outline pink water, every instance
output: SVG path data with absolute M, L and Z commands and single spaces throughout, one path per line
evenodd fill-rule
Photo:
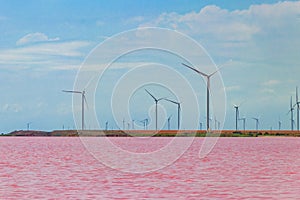
M 84 147 L 79 138 L 44 138 L 0 137 L 0 199 L 159 199 L 163 198 L 170 199 L 300 199 L 300 138 L 220 138 L 212 152 L 205 159 L 199 159 L 198 154 L 203 138 L 197 138 L 189 150 L 172 165 L 154 172 L 141 174 L 127 173 L 111 169 L 94 158 Z M 137 148 L 144 152 L 146 148 L 153 148 L 154 142 L 148 144 L 146 139 L 143 144 L 139 143 Z M 132 145 L 127 138 L 113 138 L 115 143 Z M 166 138 L 155 138 L 159 144 Z

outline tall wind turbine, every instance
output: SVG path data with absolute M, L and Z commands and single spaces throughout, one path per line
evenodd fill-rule
M 291 95 L 290 104 L 290 109 L 288 113 L 286 114 L 291 113 L 291 130 L 294 130 L 294 123 L 293 114 L 294 108 L 292 102 L 292 97 Z
M 243 130 L 245 131 L 246 117 L 244 117 L 242 118 L 238 119 L 243 121 Z
M 145 90 L 154 100 L 156 105 L 154 106 L 156 106 L 155 109 L 156 121 L 156 125 L 155 123 L 156 131 L 158 129 L 157 124 L 158 119 L 157 112 L 157 106 L 158 102 L 164 99 L 165 98 L 160 98 L 158 99 L 153 95 L 146 89 Z
M 84 130 L 84 104 L 86 100 L 85 94 L 85 90 L 81 91 L 76 91 L 62 90 L 63 92 L 70 93 L 81 94 L 82 96 L 82 130 Z
M 295 105 L 297 105 L 297 131 L 299 131 L 299 115 L 300 103 L 298 97 L 298 87 L 296 87 L 296 101 Z
M 177 121 L 178 125 L 178 130 L 180 130 L 180 117 L 181 103 L 179 102 L 174 101 L 166 98 L 164 98 L 165 100 L 177 105 L 177 116 L 178 120 L 177 118 L 178 123 Z
M 252 120 L 253 118 L 256 122 L 256 130 L 258 130 L 259 122 L 259 118 L 254 118 L 253 116 Z
M 184 66 L 189 68 L 190 69 L 203 76 L 206 77 L 207 81 L 207 119 L 206 117 L 207 123 L 207 129 L 209 132 L 210 128 L 210 115 L 209 110 L 210 104 L 209 100 L 210 94 L 210 78 L 220 70 L 221 68 L 218 69 L 214 72 L 210 74 L 207 74 L 200 71 L 186 64 L 182 63 L 183 66 L 184 64 Z

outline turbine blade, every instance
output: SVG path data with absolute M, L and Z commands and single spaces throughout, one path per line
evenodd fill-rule
M 164 98 L 165 100 L 175 104 L 180 104 L 180 103 L 166 98 Z
M 97 72 L 87 83 L 84 88 L 84 89 L 88 88 L 91 83 L 98 75 Z
M 76 93 L 81 94 L 83 92 L 78 91 L 64 90 L 62 90 L 62 92 L 71 93 Z
M 298 103 L 298 87 L 296 87 L 296 103 Z
M 206 77 L 208 77 L 210 76 L 194 68 L 189 66 L 190 65 L 187 65 L 184 63 L 181 64 L 183 65 L 198 73 L 199 74 L 200 74 Z
M 146 89 L 145 90 L 155 101 L 159 101 Z
M 87 107 L 88 110 L 89 108 L 89 106 L 87 102 L 86 96 L 84 94 L 83 99 L 84 97 L 84 101 Z
M 227 63 L 224 64 L 218 68 L 215 72 L 212 73 L 208 76 L 210 77 L 217 73 L 219 71 L 226 66 L 225 64 Z M 232 62 L 232 60 L 227 61 L 230 62 Z
M 243 101 L 238 105 L 241 106 L 248 100 L 245 100 Z
M 214 72 L 207 76 L 209 77 L 213 76 L 215 73 L 216 75 L 217 71 L 218 73 L 221 68 L 218 69 Z
M 160 101 L 166 99 L 166 97 L 162 98 L 157 99 L 157 101 Z

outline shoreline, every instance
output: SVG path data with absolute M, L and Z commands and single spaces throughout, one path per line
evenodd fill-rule
M 212 131 L 208 132 L 208 134 L 206 130 L 162 130 L 158 131 L 152 130 L 125 130 L 127 131 L 119 130 L 83 130 L 56 130 L 48 132 L 44 131 L 29 130 L 29 131 L 20 130 L 18 131 L 14 131 L 10 133 L 6 134 L 1 134 L 0 136 L 13 136 L 20 137 L 18 136 L 39 137 L 176 137 L 174 136 L 181 137 L 300 137 L 300 131 L 276 130 L 260 130 L 256 131 L 252 130 L 238 131 L 232 130 Z

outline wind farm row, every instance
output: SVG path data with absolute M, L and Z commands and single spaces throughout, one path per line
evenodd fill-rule
M 155 130 L 162 130 L 158 126 L 160 120 L 166 122 L 164 129 L 171 130 L 181 130 L 181 102 L 180 101 L 164 97 L 157 97 L 154 92 L 149 90 L 148 88 L 144 88 L 145 94 L 149 96 L 154 102 L 155 106 L 155 117 L 154 122 Z M 199 125 L 198 130 L 203 130 L 205 127 L 205 131 L 222 130 L 221 123 L 215 116 L 214 118 L 214 128 L 212 125 L 212 120 L 210 112 L 211 83 L 211 79 L 215 74 L 219 72 L 222 67 L 218 68 L 213 72 L 209 74 L 203 72 L 187 64 L 182 63 L 183 66 L 191 70 L 206 79 L 206 117 L 205 115 L 206 123 L 206 128 L 200 120 L 198 123 Z M 261 127 L 260 128 L 261 119 L 260 115 L 247 118 L 244 116 L 240 118 L 240 107 L 242 106 L 242 102 L 241 104 L 234 104 L 233 107 L 235 111 L 235 131 L 245 130 L 254 130 L 258 131 Z M 138 119 L 132 119 L 126 122 L 123 117 L 122 126 L 116 128 L 112 127 L 113 126 L 109 127 L 109 121 L 105 121 L 105 126 L 104 130 L 146 130 L 150 129 L 150 118 Z M 290 114 L 290 121 L 291 131 L 295 130 L 299 131 L 299 117 L 300 103 L 298 97 L 298 87 L 296 87 L 296 93 L 295 104 L 293 104 L 293 98 L 291 95 L 290 102 L 290 108 L 287 114 Z M 160 117 L 158 113 L 158 104 L 163 101 L 168 102 L 172 104 L 176 105 L 177 109 L 177 125 L 176 129 L 171 125 L 171 121 L 175 114 L 170 115 L 165 118 Z M 73 90 L 62 90 L 66 93 L 81 94 L 81 129 L 86 130 L 85 116 L 86 90 L 79 91 Z M 256 124 L 251 129 L 247 128 L 247 119 L 252 121 Z M 273 128 L 276 130 L 282 130 L 282 122 L 279 117 L 278 124 L 278 128 Z M 294 118 L 294 112 L 296 108 L 297 118 L 296 124 Z M 239 128 L 241 124 L 242 121 L 242 129 Z M 271 126 L 270 130 L 273 129 Z

